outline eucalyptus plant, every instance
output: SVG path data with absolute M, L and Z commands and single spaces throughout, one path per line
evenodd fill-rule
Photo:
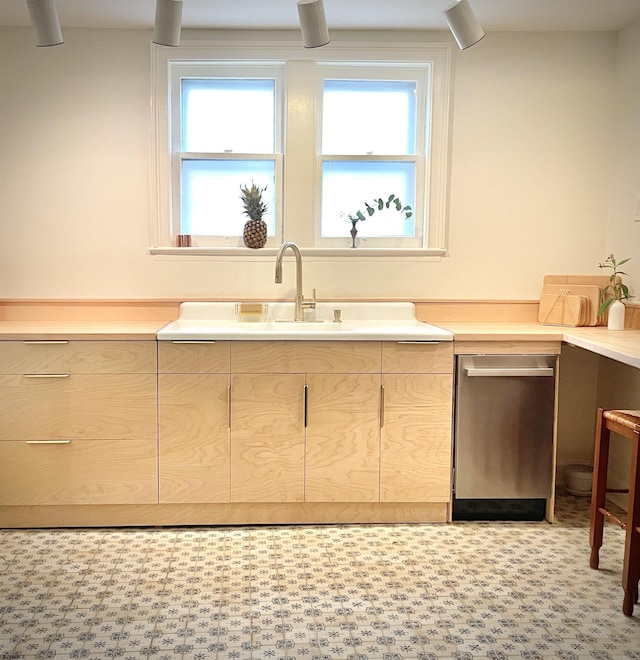
M 366 203 L 365 201 L 365 211 L 359 210 L 354 214 L 348 214 L 347 219 L 355 226 L 358 221 L 365 221 L 367 216 L 369 217 L 373 216 L 376 210 L 382 210 L 385 208 L 389 209 L 393 205 L 397 211 L 405 214 L 406 219 L 409 219 L 413 215 L 411 207 L 407 205 L 403 206 L 401 201 L 396 195 L 391 194 L 386 201 L 382 198 L 374 199 L 372 204 Z

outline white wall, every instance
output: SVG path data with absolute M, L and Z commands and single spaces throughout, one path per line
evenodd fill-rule
M 636 199 L 640 197 L 640 20 L 619 33 L 615 74 L 615 91 L 616 103 L 609 121 L 614 125 L 614 137 L 613 144 L 605 255 L 612 251 L 619 258 L 632 257 L 632 261 L 625 265 L 624 269 L 629 275 L 628 281 L 634 285 L 636 295 L 640 294 L 640 222 L 633 222 Z
M 619 99 L 628 94 L 638 103 L 637 79 L 633 77 L 633 62 L 638 56 L 637 32 L 624 33 L 617 63 L 615 33 L 493 33 L 467 52 L 454 51 L 450 213 L 448 228 L 448 256 L 439 261 L 389 260 L 384 262 L 305 259 L 305 288 L 317 287 L 319 297 L 358 296 L 428 298 L 535 299 L 544 273 L 598 273 L 596 266 L 609 249 L 630 257 L 632 235 L 622 237 L 615 224 L 632 183 L 608 198 L 612 167 L 624 170 L 637 155 L 618 139 L 612 156 L 612 133 L 618 121 L 628 122 L 638 138 L 640 123 L 636 117 L 613 118 Z M 285 287 L 273 285 L 273 258 L 243 259 L 159 257 L 149 255 L 150 131 L 149 31 L 65 30 L 65 46 L 48 49 L 35 49 L 30 28 L 1 28 L 0 39 L 0 298 L 178 298 L 220 296 L 290 296 L 293 276 Z

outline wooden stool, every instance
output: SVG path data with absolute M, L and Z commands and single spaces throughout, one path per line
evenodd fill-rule
M 599 550 L 602 545 L 604 520 L 606 519 L 619 525 L 626 533 L 622 581 L 624 596 L 622 610 L 625 615 L 632 616 L 634 605 L 638 600 L 638 585 L 640 578 L 640 462 L 639 455 L 640 433 L 640 410 L 605 410 L 598 408 L 594 459 L 593 482 L 590 516 L 590 542 L 591 548 L 590 567 L 597 570 L 599 563 Z M 607 489 L 607 473 L 611 430 L 632 441 L 630 478 L 628 489 Z M 629 493 L 626 524 L 606 509 L 606 493 Z

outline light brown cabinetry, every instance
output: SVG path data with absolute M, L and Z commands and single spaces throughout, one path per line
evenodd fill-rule
M 382 351 L 383 417 L 381 432 L 380 463 L 380 502 L 448 502 L 451 498 L 453 353 L 451 343 L 426 344 L 422 343 L 384 342 Z
M 380 374 L 348 374 L 311 374 L 307 375 L 308 391 L 306 441 L 306 501 L 321 502 L 333 501 L 354 502 L 378 502 L 379 495 Z
M 229 503 L 230 459 L 229 342 L 185 343 L 158 342 L 159 503 Z
M 166 524 L 419 521 L 447 519 L 450 477 L 452 344 L 429 345 L 371 341 L 252 341 L 189 343 L 141 340 L 72 340 L 59 343 L 0 342 L 0 522 L 12 526 L 119 524 Z
M 233 342 L 231 348 L 232 391 L 231 474 L 232 502 L 310 502 L 344 501 L 377 502 L 379 489 L 379 428 L 380 344 L 376 342 L 273 341 L 269 342 Z
M 453 355 L 451 343 L 343 342 L 281 342 L 234 342 L 231 346 L 232 395 L 231 468 L 231 501 L 336 502 L 448 502 L 450 498 L 451 462 L 451 428 Z
M 156 344 L 152 341 L 66 341 L 0 341 L 0 503 L 6 505 L 40 505 L 153 503 L 157 501 L 156 436 Z
M 303 416 L 304 374 L 254 373 L 250 374 L 236 374 L 232 375 L 231 400 L 232 421 L 231 428 L 231 502 L 304 502 L 304 437 Z

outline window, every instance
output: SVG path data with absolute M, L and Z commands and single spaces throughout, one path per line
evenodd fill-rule
M 241 243 L 244 221 L 239 187 L 254 182 L 266 190 L 268 239 L 267 248 L 277 248 L 284 240 L 292 240 L 308 250 L 352 256 L 349 217 L 377 199 L 395 195 L 411 212 L 402 214 L 393 207 L 377 211 L 358 224 L 358 247 L 369 254 L 416 250 L 421 254 L 442 254 L 444 245 L 449 46 L 443 45 L 405 47 L 339 47 L 312 53 L 286 43 L 255 46 L 186 44 L 174 50 L 153 47 L 156 187 L 152 253 L 172 250 L 178 234 L 191 234 L 194 244 L 204 252 L 220 254 L 250 253 Z
M 171 65 L 171 97 L 172 111 L 170 129 L 172 168 L 172 234 L 190 234 L 199 246 L 241 246 L 242 229 L 246 220 L 240 198 L 240 186 L 254 182 L 264 190 L 267 212 L 263 218 L 267 224 L 268 242 L 275 244 L 277 235 L 282 234 L 277 212 L 277 193 L 281 178 L 281 105 L 278 101 L 281 94 L 282 66 L 200 63 Z
M 422 247 L 422 199 L 425 189 L 423 173 L 427 131 L 426 100 L 429 65 L 424 65 L 362 66 L 347 69 L 343 66 L 322 66 L 318 68 L 322 83 L 322 137 L 321 190 L 322 194 L 319 244 L 342 245 L 344 240 L 345 222 L 360 209 L 367 221 L 357 224 L 361 247 Z M 404 206 L 411 207 L 411 214 L 400 213 L 392 206 L 370 216 L 365 211 L 365 202 L 372 206 L 374 199 L 387 199 L 392 195 L 397 196 Z

